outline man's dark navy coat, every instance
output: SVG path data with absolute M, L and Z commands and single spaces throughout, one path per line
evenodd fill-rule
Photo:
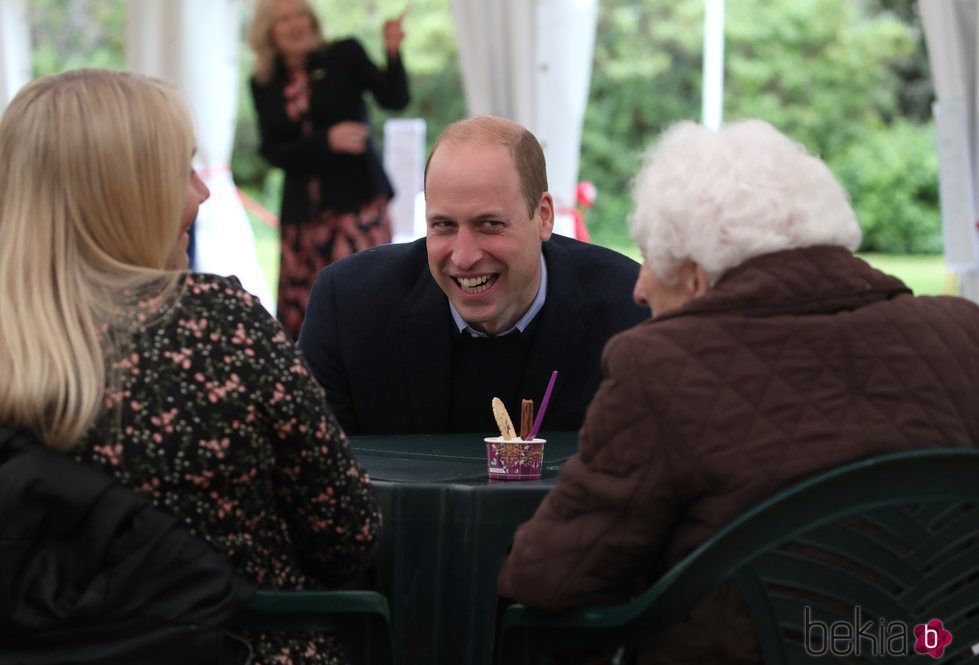
M 382 246 L 351 256 L 321 271 L 310 298 L 299 343 L 345 432 L 358 434 L 435 433 L 451 431 L 451 336 L 458 334 L 450 314 L 447 297 L 433 279 L 428 268 L 425 238 L 409 243 Z M 601 378 L 600 353 L 609 337 L 649 317 L 649 310 L 633 303 L 632 292 L 640 267 L 635 261 L 608 249 L 556 235 L 542 245 L 548 272 L 548 289 L 544 306 L 537 316 L 530 358 L 521 380 L 520 395 L 541 396 L 553 369 L 559 375 L 541 431 L 577 431 Z M 487 432 L 487 422 L 467 423 L 464 432 Z M 487 403 L 487 419 L 492 417 Z

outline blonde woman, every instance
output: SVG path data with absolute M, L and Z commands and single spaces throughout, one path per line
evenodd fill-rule
M 249 42 L 255 54 L 255 72 L 250 84 L 260 127 L 262 156 L 285 172 L 281 209 L 281 254 L 277 314 L 289 333 L 298 338 L 311 286 L 320 268 L 360 250 L 392 240 L 387 204 L 394 194 L 370 135 L 364 94 L 369 91 L 381 106 L 395 110 L 403 109 L 409 101 L 408 82 L 399 49 L 404 36 L 401 17 L 382 26 L 388 66 L 382 71 L 372 63 L 357 40 L 324 41 L 318 19 L 306 0 L 258 0 L 249 32 Z
M 379 518 L 368 479 L 355 462 L 319 388 L 283 330 L 234 279 L 186 273 L 187 232 L 208 192 L 191 166 L 194 140 L 190 118 L 177 92 L 160 83 L 125 73 L 83 70 L 37 79 L 16 95 L 0 122 L 0 377 L 0 424 L 30 429 L 52 448 L 102 469 L 179 518 L 229 560 L 237 572 L 263 588 L 294 589 L 328 585 L 356 575 L 371 555 Z M 250 634 L 256 663 L 342 663 L 339 646 L 325 639 Z

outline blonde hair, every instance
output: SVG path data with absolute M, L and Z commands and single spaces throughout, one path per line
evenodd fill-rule
M 0 377 L 0 422 L 31 428 L 51 447 L 65 451 L 84 434 L 101 410 L 109 364 L 132 331 L 140 298 L 170 296 L 181 280 L 181 274 L 165 269 L 177 239 L 186 200 L 194 138 L 189 115 L 177 92 L 161 83 L 131 74 L 96 70 L 78 70 L 34 80 L 14 98 L 0 121 Z
M 274 74 L 275 62 L 276 58 L 279 54 L 274 44 L 272 35 L 275 21 L 275 11 L 277 0 L 256 0 L 255 8 L 248 32 L 248 43 L 253 52 L 255 58 L 254 69 L 254 76 L 257 83 L 265 84 L 269 82 Z M 324 42 L 321 25 L 317 16 L 307 0 L 295 0 L 300 10 L 304 12 L 310 17 L 316 41 L 314 49 Z

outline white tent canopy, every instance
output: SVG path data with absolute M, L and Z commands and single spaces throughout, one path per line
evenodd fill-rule
M 547 163 L 549 188 L 559 212 L 573 210 L 578 173 L 581 132 L 587 101 L 593 52 L 598 0 L 500 0 L 493 2 L 465 0 L 453 0 L 452 5 L 466 97 L 470 115 L 491 114 L 510 119 L 526 127 L 538 137 L 544 150 Z
M 927 42 L 933 83 L 937 99 L 933 107 L 935 117 L 940 174 L 940 188 L 945 254 L 948 266 L 959 274 L 962 294 L 979 302 L 979 235 L 976 194 L 979 189 L 979 129 L 977 125 L 977 39 L 979 28 L 976 0 L 922 0 L 919 6 Z
M 3 0 L 0 4 L 0 113 L 4 109 L 19 89 L 31 79 L 29 35 L 26 5 L 25 0 Z

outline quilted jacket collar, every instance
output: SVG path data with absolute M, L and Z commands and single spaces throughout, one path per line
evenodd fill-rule
M 911 294 L 911 290 L 896 278 L 876 270 L 844 248 L 836 246 L 814 246 L 777 252 L 753 258 L 723 275 L 708 293 L 687 303 L 682 307 L 657 317 L 657 321 L 676 317 L 735 312 L 742 316 L 797 315 L 827 313 L 854 309 L 875 302 L 889 299 L 901 294 Z

